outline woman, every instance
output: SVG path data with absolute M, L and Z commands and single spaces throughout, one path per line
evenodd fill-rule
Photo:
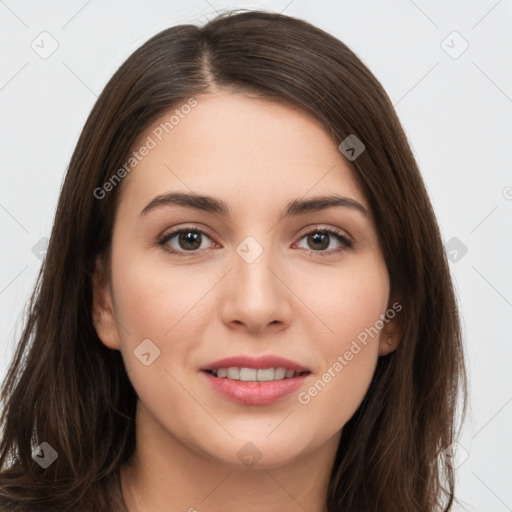
M 455 435 L 456 396 L 465 397 L 465 374 L 457 305 L 436 219 L 420 174 L 391 102 L 376 78 L 342 42 L 304 21 L 278 14 L 255 11 L 223 14 L 201 27 L 186 25 L 163 30 L 130 56 L 110 80 L 90 114 L 73 155 L 61 193 L 48 251 L 32 300 L 25 329 L 3 386 L 0 497 L 1 510 L 104 511 L 216 510 L 401 511 L 448 511 L 454 500 L 454 474 L 448 457 Z

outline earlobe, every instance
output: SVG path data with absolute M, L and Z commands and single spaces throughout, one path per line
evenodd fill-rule
M 380 334 L 379 343 L 379 356 L 387 355 L 397 349 L 402 339 L 402 323 L 399 314 L 401 310 L 394 311 L 394 314 L 392 318 L 388 318 Z M 393 304 L 399 304 L 397 301 Z
M 379 345 L 379 356 L 383 356 L 388 354 L 392 352 L 397 348 L 399 344 L 399 340 L 395 332 L 395 334 L 386 335 L 381 337 Z
M 112 349 L 120 349 L 119 335 L 113 303 L 111 289 L 107 274 L 102 257 L 98 256 L 96 260 L 95 270 L 92 279 L 92 322 L 98 336 L 104 345 Z

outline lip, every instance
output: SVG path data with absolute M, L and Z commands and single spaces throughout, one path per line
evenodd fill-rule
M 261 382 L 248 382 L 224 378 L 218 378 L 209 373 L 205 370 L 200 372 L 214 390 L 223 396 L 239 403 L 246 405 L 266 405 L 271 404 L 284 397 L 298 390 L 303 384 L 305 379 L 312 375 L 310 373 L 287 379 Z
M 215 361 L 200 368 L 200 370 L 217 370 L 220 368 L 227 368 L 231 367 L 260 369 L 261 368 L 274 368 L 281 367 L 287 370 L 293 370 L 297 372 L 310 371 L 308 368 L 303 366 L 298 363 L 288 359 L 273 355 L 264 355 L 256 357 L 244 355 L 239 355 Z
M 302 386 L 304 381 L 311 373 L 310 369 L 294 361 L 274 355 L 268 354 L 256 357 L 245 355 L 241 355 L 224 358 L 200 367 L 200 372 L 214 390 L 224 397 L 245 405 L 267 405 L 273 403 L 297 390 Z M 231 367 L 259 369 L 266 368 L 275 368 L 279 367 L 297 372 L 307 372 L 309 373 L 290 378 L 279 380 L 256 382 L 249 382 L 225 378 L 217 378 L 208 371 Z

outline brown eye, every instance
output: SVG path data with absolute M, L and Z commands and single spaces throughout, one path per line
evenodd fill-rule
M 188 231 L 183 231 L 177 234 L 177 240 L 180 247 L 186 250 L 196 250 L 200 248 L 201 244 L 201 235 L 199 232 L 195 232 L 187 230 Z
M 325 233 L 315 232 L 315 233 L 307 235 L 307 240 L 309 245 L 315 250 L 326 250 L 329 245 L 331 235 Z
M 301 240 L 305 238 L 307 245 L 306 250 L 313 254 L 318 254 L 322 256 L 329 255 L 333 253 L 337 253 L 353 247 L 353 243 L 340 231 L 330 228 L 316 229 L 307 233 L 301 237 Z M 333 241 L 333 239 L 338 242 L 339 246 L 327 250 Z
M 193 254 L 201 249 L 202 242 L 204 237 L 208 239 L 210 238 L 201 230 L 194 228 L 184 228 L 170 232 L 167 234 L 158 242 L 163 248 L 169 252 L 181 255 L 187 255 L 187 253 Z

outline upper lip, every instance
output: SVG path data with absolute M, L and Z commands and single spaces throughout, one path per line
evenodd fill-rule
M 217 370 L 220 368 L 227 368 L 231 367 L 259 369 L 268 368 L 276 368 L 281 367 L 287 370 L 293 370 L 297 372 L 310 371 L 309 369 L 294 361 L 281 357 L 273 355 L 264 355 L 256 357 L 245 355 L 239 355 L 225 358 L 208 364 L 200 368 L 200 370 Z

